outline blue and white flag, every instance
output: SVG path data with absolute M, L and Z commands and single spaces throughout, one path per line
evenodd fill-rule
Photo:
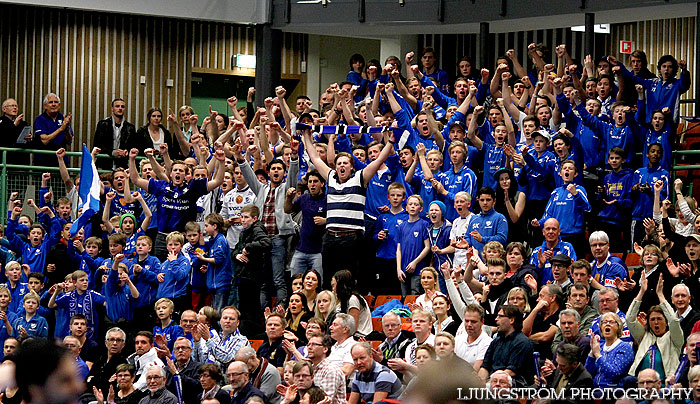
M 101 185 L 97 169 L 90 153 L 87 147 L 83 145 L 82 151 L 80 177 L 80 181 L 78 190 L 79 198 L 82 204 L 78 207 L 83 209 L 80 216 L 72 225 L 70 231 L 71 239 L 86 224 L 93 215 L 99 211 L 100 207 L 100 195 Z

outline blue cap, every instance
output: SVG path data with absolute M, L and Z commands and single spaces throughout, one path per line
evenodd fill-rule
M 441 210 L 443 218 L 443 220 L 446 212 L 446 206 L 443 202 L 436 200 L 434 201 L 432 201 L 429 206 L 433 204 L 437 204 Z

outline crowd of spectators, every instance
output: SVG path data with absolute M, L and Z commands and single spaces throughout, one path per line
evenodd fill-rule
M 494 69 L 478 69 L 467 56 L 450 68 L 460 72 L 456 80 L 437 67 L 434 49 L 422 49 L 418 66 L 413 52 L 381 62 L 352 55 L 346 81 L 331 84 L 316 103 L 305 95 L 290 101 L 283 86 L 255 106 L 255 89 L 250 88 L 246 102 L 228 98 L 231 115 L 182 107 L 176 111 L 151 108 L 141 129 L 127 121 L 129 107 L 121 97 L 112 100 L 110 116 L 96 124 L 92 157 L 101 173 L 101 210 L 76 232 L 71 225 L 80 215 L 79 180 L 67 171 L 66 149 L 72 149 L 72 114 L 61 112 L 61 99 L 53 92 L 44 97 L 44 112 L 29 126 L 12 98 L 2 102 L 0 145 L 56 151 L 32 156 L 34 165 L 56 166 L 66 189 L 49 189 L 51 173 L 43 174 L 37 201 L 12 193 L 0 251 L 0 340 L 6 362 L 17 361 L 30 341 L 54 339 L 64 346 L 84 385 L 81 402 L 154 403 L 367 404 L 400 397 L 434 360 L 464 363 L 491 389 L 547 385 L 559 390 L 574 387 L 695 387 L 699 384 L 700 300 L 700 214 L 682 179 L 671 180 L 680 96 L 691 87 L 686 62 L 667 55 L 660 58 L 652 75 L 644 51 L 632 52 L 627 66 L 613 56 L 572 60 L 565 45 L 555 46 L 555 59 L 543 44 L 530 44 L 526 50 L 534 67 L 527 72 L 513 49 L 497 59 Z M 409 304 L 381 314 L 381 327 L 373 325 L 372 300 L 376 295 L 400 295 Z M 8 387 L 2 402 L 36 399 L 42 392 Z M 623 257 L 638 257 L 640 262 L 628 268 Z

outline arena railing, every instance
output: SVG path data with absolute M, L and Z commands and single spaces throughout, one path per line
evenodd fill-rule
M 9 196 L 12 192 L 18 192 L 25 205 L 28 198 L 36 201 L 44 195 L 37 195 L 41 184 L 41 177 L 44 172 L 48 172 L 52 174 L 49 186 L 54 195 L 54 203 L 57 198 L 65 193 L 65 185 L 60 176 L 59 167 L 10 164 L 7 163 L 8 154 L 14 153 L 31 154 L 49 154 L 55 156 L 55 151 L 17 148 L 8 148 L 0 147 L 0 212 L 3 224 L 7 222 L 7 204 Z M 674 162 L 671 183 L 675 178 L 676 171 L 700 170 L 700 164 L 677 165 L 677 159 L 682 156 L 700 156 L 700 150 L 678 150 L 673 152 Z M 67 167 L 68 171 L 74 180 L 80 171 L 78 158 L 74 159 L 76 167 Z M 80 157 L 82 152 L 66 152 L 67 157 Z M 100 154 L 96 157 L 112 159 L 112 155 Z M 689 189 L 688 193 L 692 195 L 692 181 L 688 181 Z M 112 170 L 98 170 L 99 173 L 109 172 Z M 691 158 L 692 162 L 700 162 L 700 160 Z M 692 179 L 693 175 L 688 175 L 688 180 Z M 138 161 L 146 157 L 137 157 Z M 33 212 L 29 212 L 33 217 Z

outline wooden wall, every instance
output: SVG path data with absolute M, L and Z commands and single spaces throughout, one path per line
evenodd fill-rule
M 41 8 L 5 5 L 0 16 L 0 99 L 12 97 L 17 99 L 21 111 L 30 122 L 43 111 L 42 100 L 47 92 L 56 92 L 62 100 L 62 111 L 73 113 L 75 138 L 72 149 L 77 151 L 83 142 L 91 146 L 96 122 L 110 114 L 110 102 L 115 97 L 125 98 L 127 105 L 127 119 L 138 127 L 145 125 L 145 112 L 152 107 L 160 107 L 166 114 L 168 108 L 177 109 L 180 105 L 189 103 L 191 71 L 198 71 L 223 74 L 255 74 L 230 69 L 231 54 L 255 54 L 255 29 L 251 26 L 60 9 Z M 284 34 L 282 74 L 301 78 L 300 62 L 305 53 L 305 40 L 302 34 Z M 173 87 L 166 87 L 166 79 L 173 79 Z M 146 84 L 140 84 L 140 76 L 146 76 Z
M 619 44 L 621 40 L 629 40 L 633 42 L 633 50 L 639 49 L 646 52 L 649 63 L 648 69 L 654 74 L 658 73 L 656 66 L 660 57 L 667 54 L 671 54 L 678 60 L 685 59 L 688 63 L 688 68 L 693 76 L 698 67 L 694 66 L 695 54 L 695 18 L 691 17 L 670 19 L 646 21 L 612 25 L 609 40 L 609 49 L 629 66 L 629 56 L 619 54 Z M 681 115 L 687 115 L 694 116 L 692 104 L 681 104 Z M 696 82 L 692 79 L 692 88 L 683 95 L 681 99 L 694 99 Z

